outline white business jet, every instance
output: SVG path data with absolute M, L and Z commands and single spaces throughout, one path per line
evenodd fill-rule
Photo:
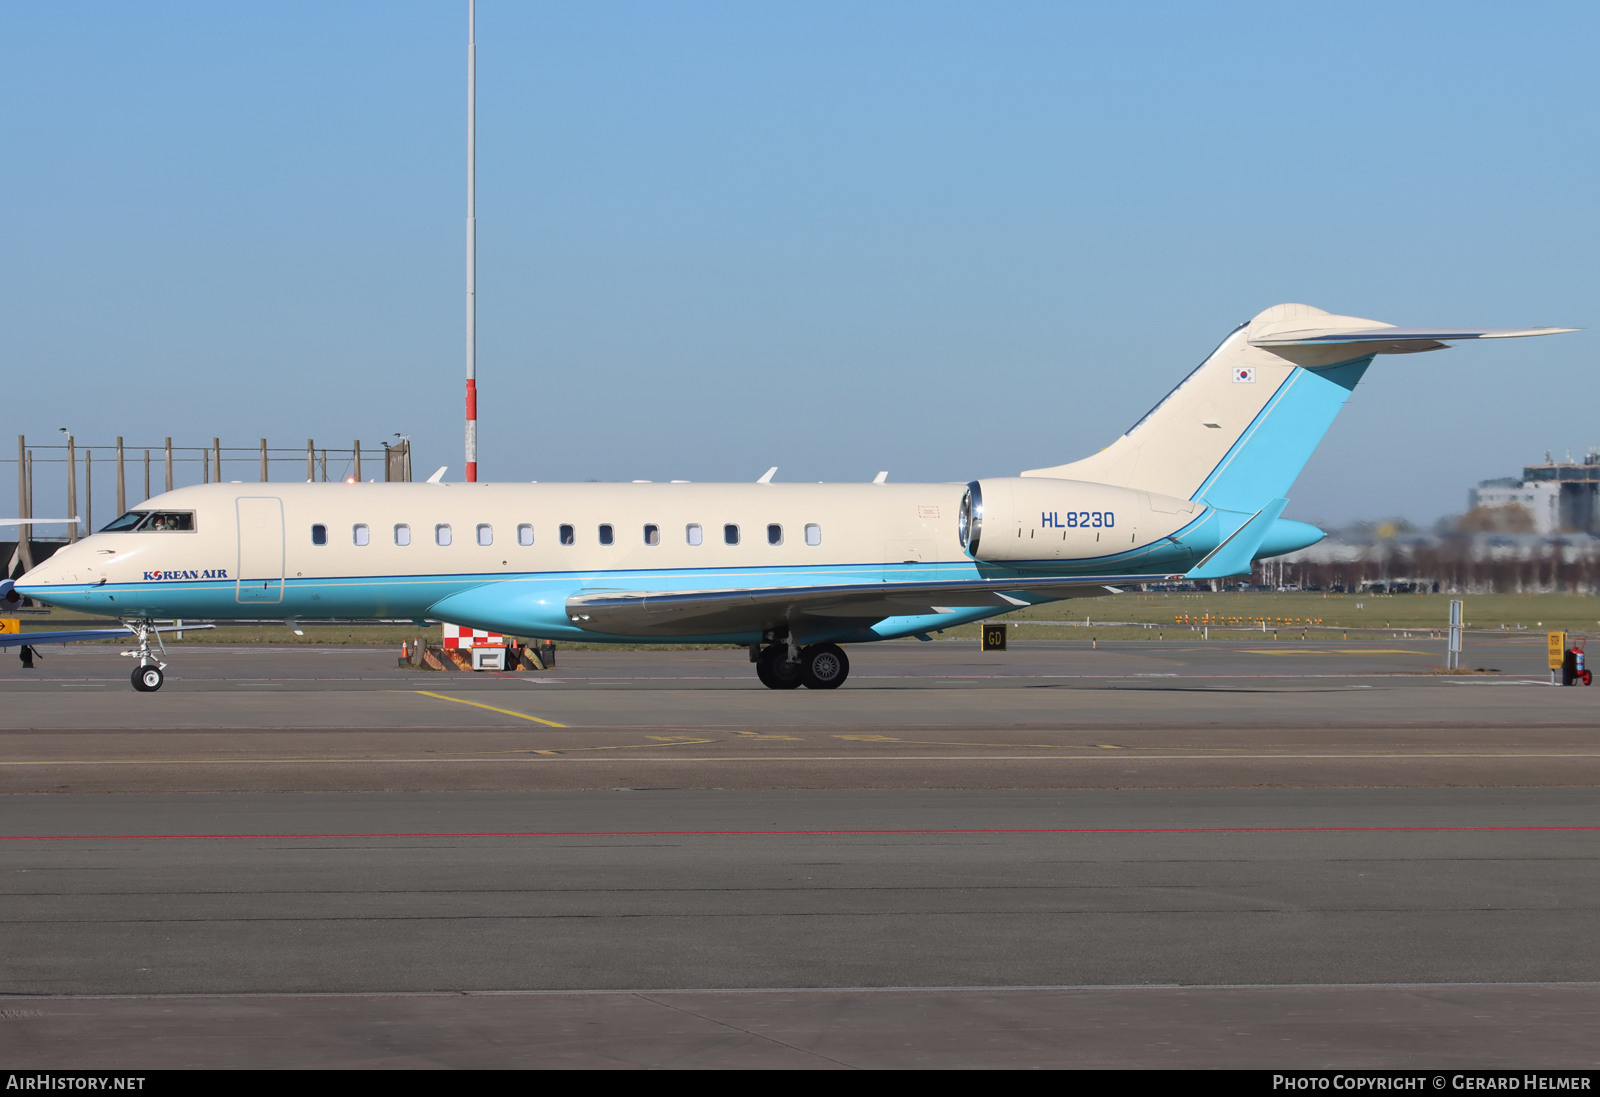
M 747 645 L 759 679 L 770 688 L 835 689 L 849 674 L 844 644 L 915 636 L 1052 600 L 1105 595 L 1142 582 L 1246 576 L 1255 560 L 1307 547 L 1324 537 L 1314 526 L 1282 518 L 1290 486 L 1375 355 L 1442 349 L 1447 341 L 1550 334 L 1574 329 L 1408 329 L 1289 303 L 1268 309 L 1238 328 L 1160 403 L 1109 446 L 1077 462 L 963 484 L 824 484 L 628 484 L 209 484 L 160 494 L 19 578 L 14 591 L 46 603 L 121 618 L 139 639 L 135 688 L 159 689 L 163 665 L 149 646 L 153 619 L 396 618 L 450 622 L 516 636 L 606 642 L 673 642 Z

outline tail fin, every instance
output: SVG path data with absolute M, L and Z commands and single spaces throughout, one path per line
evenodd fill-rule
M 1417 352 L 1445 348 L 1445 341 L 1548 334 L 1575 329 L 1472 329 L 1400 328 L 1370 320 L 1334 315 L 1308 305 L 1284 304 L 1269 308 L 1232 332 L 1221 345 L 1163 400 L 1111 445 L 1088 458 L 1055 467 L 1025 471 L 1022 476 L 1062 478 L 1112 484 L 1205 503 L 1224 510 L 1255 513 L 1270 501 L 1288 496 L 1290 487 L 1376 354 Z

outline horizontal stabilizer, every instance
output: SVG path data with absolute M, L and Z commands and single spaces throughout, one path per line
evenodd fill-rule
M 1529 328 L 1456 328 L 1375 326 L 1364 328 L 1329 328 L 1274 332 L 1249 339 L 1250 346 L 1272 350 L 1277 348 L 1349 345 L 1366 353 L 1411 353 L 1444 348 L 1449 341 L 1537 336 L 1570 332 L 1578 329 L 1553 327 Z
M 1219 545 L 1186 574 L 1187 579 L 1214 579 L 1250 574 L 1256 551 L 1261 548 L 1272 526 L 1287 506 L 1287 498 L 1276 498 Z

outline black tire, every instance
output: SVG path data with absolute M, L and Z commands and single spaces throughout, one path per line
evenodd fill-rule
M 801 654 L 802 681 L 807 688 L 822 690 L 836 689 L 847 679 L 849 672 L 849 661 L 844 651 L 835 644 L 818 644 L 804 649 Z
M 774 644 L 765 649 L 758 658 L 756 665 L 758 678 L 767 688 L 781 690 L 796 689 L 802 684 L 802 663 L 787 660 L 787 644 Z
M 131 676 L 133 687 L 139 692 L 153 692 L 159 690 L 164 680 L 164 675 L 160 667 L 149 665 L 135 668 Z

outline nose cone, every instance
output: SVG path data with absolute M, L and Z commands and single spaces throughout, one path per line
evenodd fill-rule
M 1317 527 L 1308 523 L 1279 518 L 1272 523 L 1262 544 L 1255 554 L 1255 560 L 1289 553 L 1314 545 L 1326 537 L 1326 533 Z
M 92 557 L 85 552 L 84 542 L 61 548 L 49 558 L 31 569 L 15 581 L 11 593 L 50 604 L 65 606 L 77 605 L 85 588 L 100 580 L 100 574 L 91 574 Z

